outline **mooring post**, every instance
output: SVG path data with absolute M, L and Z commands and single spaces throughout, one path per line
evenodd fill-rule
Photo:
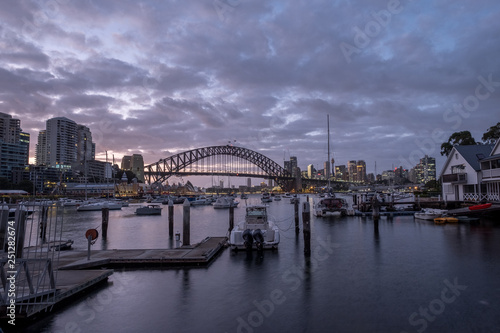
M 107 235 L 108 224 L 109 220 L 109 208 L 107 207 L 103 207 L 102 210 L 102 235 L 103 239 L 106 239 Z
M 174 220 L 174 209 L 173 200 L 171 199 L 169 199 L 168 204 L 168 214 L 169 232 L 169 238 L 173 239 Z
M 46 237 L 46 232 L 48 220 L 48 209 L 49 207 L 45 204 L 43 204 L 42 207 L 41 213 L 40 232 L 40 238 L 45 239 Z
M 310 205 L 308 201 L 305 201 L 303 205 L 302 220 L 303 218 L 303 225 L 304 247 L 304 255 L 306 256 L 310 256 L 311 252 L 310 236 Z
M 87 260 L 90 260 L 91 246 L 92 237 L 90 234 L 87 238 L 88 242 L 88 251 Z
M 183 246 L 189 246 L 190 244 L 190 204 L 188 199 L 185 199 L 184 203 L 183 204 Z
M 378 199 L 377 196 L 375 196 L 372 205 L 372 216 L 374 220 L 378 222 L 378 220 L 380 217 L 380 204 Z
M 0 251 L 3 250 L 7 253 L 7 247 L 4 245 L 7 245 L 6 239 L 7 241 L 8 237 L 8 224 L 9 206 L 7 205 L 1 205 L 0 208 L 0 247 L 1 247 Z
M 234 226 L 234 206 L 231 205 L 229 208 L 229 231 L 231 232 L 233 230 Z
M 300 230 L 299 223 L 299 203 L 297 199 L 294 203 L 294 207 L 295 225 L 295 231 L 296 235 L 299 235 Z

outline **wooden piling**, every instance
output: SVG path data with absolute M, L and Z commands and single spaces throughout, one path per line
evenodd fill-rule
M 378 221 L 380 217 L 380 202 L 379 202 L 377 197 L 375 195 L 372 205 L 372 216 L 374 220 L 378 222 Z
M 169 198 L 168 205 L 168 214 L 169 232 L 169 238 L 173 238 L 174 220 L 174 208 L 173 201 L 170 199 Z
M 233 230 L 234 226 L 234 207 L 231 205 L 229 208 L 229 231 L 231 232 Z
M 102 210 L 102 235 L 103 239 L 106 239 L 107 235 L 108 224 L 109 220 L 109 208 L 107 207 L 103 207 Z
M 190 204 L 188 199 L 186 199 L 183 204 L 183 246 L 189 246 L 190 244 Z
M 299 235 L 300 230 L 299 223 L 299 203 L 300 202 L 296 201 L 294 203 L 294 207 L 295 225 L 295 231 L 296 235 Z
M 303 224 L 304 248 L 304 255 L 308 257 L 310 256 L 311 252 L 310 235 L 311 237 L 310 224 L 310 205 L 308 201 L 307 201 L 303 203 L 303 210 L 302 214 Z

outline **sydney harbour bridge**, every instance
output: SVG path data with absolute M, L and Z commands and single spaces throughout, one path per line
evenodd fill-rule
M 272 179 L 285 191 L 297 190 L 304 185 L 322 186 L 327 184 L 326 180 L 314 179 L 295 177 L 287 170 L 269 158 L 255 151 L 241 147 L 229 145 L 222 146 L 213 146 L 193 149 L 162 159 L 157 162 L 144 167 L 144 171 L 145 181 L 150 184 L 165 182 L 169 177 L 174 176 L 200 175 L 207 176 L 215 175 L 223 176 L 246 177 Z

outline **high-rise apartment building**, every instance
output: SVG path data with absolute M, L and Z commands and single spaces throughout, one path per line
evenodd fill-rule
M 421 183 L 424 184 L 431 180 L 436 180 L 436 167 L 435 158 L 425 155 L 424 158 L 421 158 L 419 163 L 415 168 L 416 175 L 416 179 L 417 183 Z
M 52 167 L 64 169 L 70 169 L 72 164 L 77 161 L 77 125 L 74 121 L 64 117 L 57 117 L 47 120 L 46 125 L 46 146 L 41 149 L 46 149 L 46 158 L 43 164 Z
M 12 116 L 4 113 L 0 113 L 0 177 L 6 178 L 10 181 L 15 181 L 19 179 L 19 177 L 13 178 L 13 172 L 20 173 L 26 164 L 27 166 L 29 147 L 29 134 L 23 133 L 20 124 L 20 120 L 12 118 Z

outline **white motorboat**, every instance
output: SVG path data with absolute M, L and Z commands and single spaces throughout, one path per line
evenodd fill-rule
M 281 201 L 281 196 L 279 195 L 275 195 L 274 197 L 274 201 Z
M 272 199 L 269 193 L 268 192 L 264 192 L 263 194 L 262 192 L 261 202 L 272 202 Z
M 115 203 L 107 201 L 99 201 L 101 202 L 96 202 L 92 203 L 84 204 L 77 207 L 77 211 L 98 211 L 103 209 L 101 208 L 107 208 L 110 210 L 121 210 L 122 206 L 120 203 Z
M 414 217 L 418 219 L 429 220 L 433 220 L 436 218 L 442 217 L 445 213 L 446 215 L 447 210 L 435 209 L 425 208 L 420 211 L 415 213 Z
M 159 206 L 161 205 L 153 204 L 149 204 L 149 205 L 137 208 L 135 212 L 136 215 L 161 215 L 162 209 L 163 208 Z
M 190 201 L 190 205 L 193 206 L 207 205 L 211 205 L 212 204 L 212 200 L 207 198 L 203 196 L 200 196 L 195 199 L 196 200 Z
M 259 205 L 257 206 L 248 206 L 246 209 L 245 219 L 236 225 L 230 233 L 229 242 L 230 247 L 234 250 L 245 249 L 249 251 L 253 249 L 261 250 L 266 249 L 277 249 L 280 241 L 280 235 L 278 227 L 276 226 L 274 222 L 268 219 L 267 210 L 266 206 Z
M 292 198 L 291 194 L 288 192 L 286 192 L 283 197 L 284 198 Z
M 213 205 L 214 208 L 216 209 L 220 209 L 233 207 L 237 207 L 239 203 L 238 201 L 233 201 L 235 200 L 231 197 L 227 197 L 223 196 L 225 197 L 219 197 Z
M 331 216 L 343 216 L 347 215 L 348 204 L 346 200 L 342 198 L 337 198 L 335 196 L 331 197 L 325 197 L 321 199 L 314 205 L 314 209 L 313 214 L 318 217 Z

